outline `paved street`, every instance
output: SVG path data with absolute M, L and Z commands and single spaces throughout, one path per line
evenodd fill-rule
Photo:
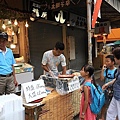
M 79 115 L 78 115 L 74 117 L 74 120 L 79 120 Z

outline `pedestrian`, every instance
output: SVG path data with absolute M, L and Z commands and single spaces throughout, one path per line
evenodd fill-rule
M 63 54 L 64 48 L 65 48 L 63 43 L 61 42 L 57 42 L 53 50 L 46 51 L 43 55 L 42 62 L 42 67 L 45 71 L 45 74 L 48 75 L 53 76 L 51 77 L 58 76 L 59 72 L 58 71 L 58 66 L 61 62 L 62 70 L 62 74 L 66 74 L 66 60 L 64 55 Z
M 86 82 L 90 82 L 94 84 L 96 87 L 95 81 L 96 80 L 92 79 L 93 73 L 94 75 L 94 70 L 93 66 L 89 65 L 84 65 L 86 66 L 83 66 L 80 72 L 81 76 L 85 79 L 85 82 L 83 84 L 83 87 L 81 88 L 83 88 L 81 101 L 80 110 L 80 120 L 96 120 L 96 114 L 92 113 L 91 108 L 90 110 L 91 95 L 90 88 L 91 87 L 87 86 L 84 85 Z
M 113 80 L 115 77 L 115 73 L 117 72 L 117 68 L 115 67 L 115 63 L 114 56 L 112 55 L 107 55 L 105 58 L 105 63 L 102 68 L 100 76 L 100 80 L 103 81 L 104 79 L 104 84 L 109 82 Z M 113 87 L 111 84 L 105 91 L 105 103 L 103 107 L 102 106 L 101 115 L 101 119 L 98 120 L 106 120 L 104 119 L 106 112 L 106 111 L 113 96 Z
M 6 45 L 8 41 L 8 34 L 4 32 L 0 32 L 0 95 L 6 94 L 15 93 L 15 86 L 19 85 L 18 84 L 17 80 L 16 79 L 14 69 L 15 60 L 11 49 L 6 47 Z
M 106 120 L 115 120 L 118 115 L 118 120 L 120 120 L 120 51 L 120 47 L 116 47 L 113 51 L 112 53 L 113 53 L 116 64 L 118 64 L 119 66 L 117 70 L 116 77 L 115 79 L 110 82 L 109 82 L 104 85 L 103 84 L 103 88 L 102 86 L 103 90 L 107 88 L 108 86 L 113 84 L 113 89 L 114 93 L 113 91 L 113 97 L 108 108 L 107 113 Z

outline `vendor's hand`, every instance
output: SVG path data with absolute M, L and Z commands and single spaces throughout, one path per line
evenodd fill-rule
M 50 70 L 49 73 L 50 76 L 53 77 L 55 76 L 53 72 Z
M 102 88 L 103 90 L 107 90 L 106 89 L 109 85 L 107 83 L 103 85 Z

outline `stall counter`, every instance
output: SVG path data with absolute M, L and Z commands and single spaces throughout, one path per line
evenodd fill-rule
M 79 91 L 80 90 L 77 90 L 65 95 L 59 95 L 55 90 L 53 91 L 44 98 L 40 103 L 38 107 L 37 105 L 33 107 L 29 106 L 25 106 L 26 110 L 25 110 L 26 115 L 26 119 L 24 120 L 73 120 L 73 117 L 77 115 L 78 114 L 79 114 L 80 105 L 80 101 L 81 95 Z

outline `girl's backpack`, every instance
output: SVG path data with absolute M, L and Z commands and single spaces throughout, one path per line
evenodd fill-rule
M 101 109 L 103 106 L 105 102 L 105 97 L 104 93 L 102 89 L 98 84 L 96 88 L 94 84 L 90 82 L 87 82 L 83 85 L 88 86 L 90 87 L 91 95 L 91 100 L 90 107 L 91 111 L 95 114 L 98 114 L 101 110 Z

